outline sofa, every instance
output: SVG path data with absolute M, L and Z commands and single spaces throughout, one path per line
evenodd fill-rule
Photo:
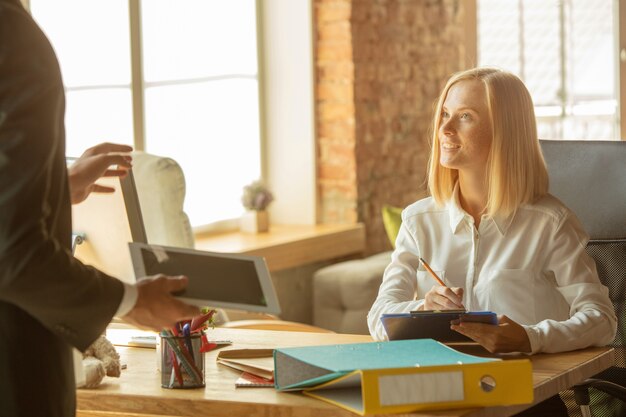
M 313 324 L 341 333 L 358 334 L 369 334 L 366 320 L 367 314 L 377 295 L 384 271 L 391 259 L 391 251 L 387 251 L 358 260 L 346 261 L 320 269 L 313 276 Z M 402 221 L 402 208 L 384 204 L 381 211 L 383 225 L 391 246 L 394 246 Z
M 391 251 L 370 256 L 363 259 L 349 260 L 322 268 L 315 272 L 313 276 L 313 325 L 340 333 L 357 334 L 369 334 L 366 318 L 367 314 L 377 295 L 384 271 L 391 258 Z

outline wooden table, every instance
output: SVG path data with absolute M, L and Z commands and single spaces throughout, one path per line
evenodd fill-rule
M 79 389 L 77 396 L 79 417 L 129 416 L 250 417 L 292 416 L 315 417 L 349 417 L 355 414 L 327 403 L 296 393 L 282 393 L 270 388 L 235 388 L 234 383 L 240 373 L 215 363 L 216 351 L 206 354 L 206 387 L 202 389 L 165 389 L 160 387 L 160 375 L 156 369 L 157 362 L 155 349 L 118 347 L 122 360 L 127 366 L 119 379 L 109 378 L 97 389 Z M 583 350 L 558 354 L 543 354 L 531 356 L 535 389 L 535 402 L 539 402 L 612 365 L 614 360 L 614 351 L 609 348 L 591 348 Z M 268 348 L 372 341 L 370 336 L 227 329 L 211 329 L 211 338 L 233 340 L 232 348 Z M 531 404 L 523 406 L 497 407 L 414 413 L 410 416 L 485 417 L 506 417 L 529 407 Z M 469 353 L 479 353 L 473 348 L 463 349 Z

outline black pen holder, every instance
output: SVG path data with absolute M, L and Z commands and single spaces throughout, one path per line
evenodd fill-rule
M 167 336 L 161 335 L 160 340 L 160 360 L 161 386 L 164 388 L 196 388 L 205 386 L 204 373 L 204 355 L 201 351 L 202 340 L 200 334 L 195 334 L 188 336 Z

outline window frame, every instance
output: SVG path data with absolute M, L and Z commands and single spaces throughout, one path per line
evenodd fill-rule
M 257 74 L 259 109 L 260 164 L 262 177 L 272 190 L 275 200 L 269 209 L 272 222 L 287 225 L 314 225 L 319 223 L 320 211 L 317 192 L 316 145 L 314 83 L 314 5 L 312 0 L 285 3 L 281 0 L 255 0 L 257 31 Z M 141 0 L 129 0 L 129 18 L 140 22 L 130 27 L 131 47 L 131 94 L 133 113 L 133 144 L 136 150 L 145 150 L 145 129 L 143 64 L 140 53 L 133 52 L 141 49 Z M 194 233 L 233 231 L 238 227 L 237 217 L 216 222 L 210 225 L 194 227 Z M 26 9 L 30 11 L 30 0 L 21 0 Z M 289 117 L 284 117 L 285 109 L 290 109 Z M 264 44 L 271 44 L 273 48 L 264 48 Z M 291 37 L 281 36 L 288 31 Z
M 616 68 L 617 96 L 618 106 L 617 115 L 619 124 L 618 129 L 620 133 L 620 140 L 626 141 L 626 0 L 613 0 L 612 7 L 614 8 L 615 26 L 618 30 L 615 54 L 617 54 L 618 68 Z M 466 49 L 464 65 L 468 68 L 477 66 L 478 48 L 478 22 L 477 15 L 478 9 L 477 0 L 463 0 L 463 4 L 465 8 L 465 24 L 466 38 L 465 49 Z
M 616 0 L 617 13 L 615 13 L 617 20 L 616 24 L 619 32 L 617 50 L 619 66 L 617 73 L 619 78 L 616 83 L 619 85 L 619 107 L 621 140 L 626 141 L 626 0 Z

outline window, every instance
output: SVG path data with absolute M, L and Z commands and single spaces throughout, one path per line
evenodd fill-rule
M 517 74 L 524 80 L 533 98 L 538 122 L 539 137 L 545 139 L 620 139 L 617 28 L 617 8 L 611 1 L 603 0 L 478 0 L 478 61 L 481 66 L 497 66 Z
M 261 176 L 261 150 L 257 45 L 257 13 L 255 0 L 183 0 L 176 2 L 161 0 L 55 0 L 30 0 L 31 12 L 49 38 L 58 55 L 66 89 L 67 101 L 66 123 L 68 155 L 79 155 L 85 148 L 104 141 L 133 144 L 136 148 L 175 159 L 183 168 L 187 181 L 186 210 L 194 227 L 240 216 L 242 210 L 240 199 L 243 186 Z

